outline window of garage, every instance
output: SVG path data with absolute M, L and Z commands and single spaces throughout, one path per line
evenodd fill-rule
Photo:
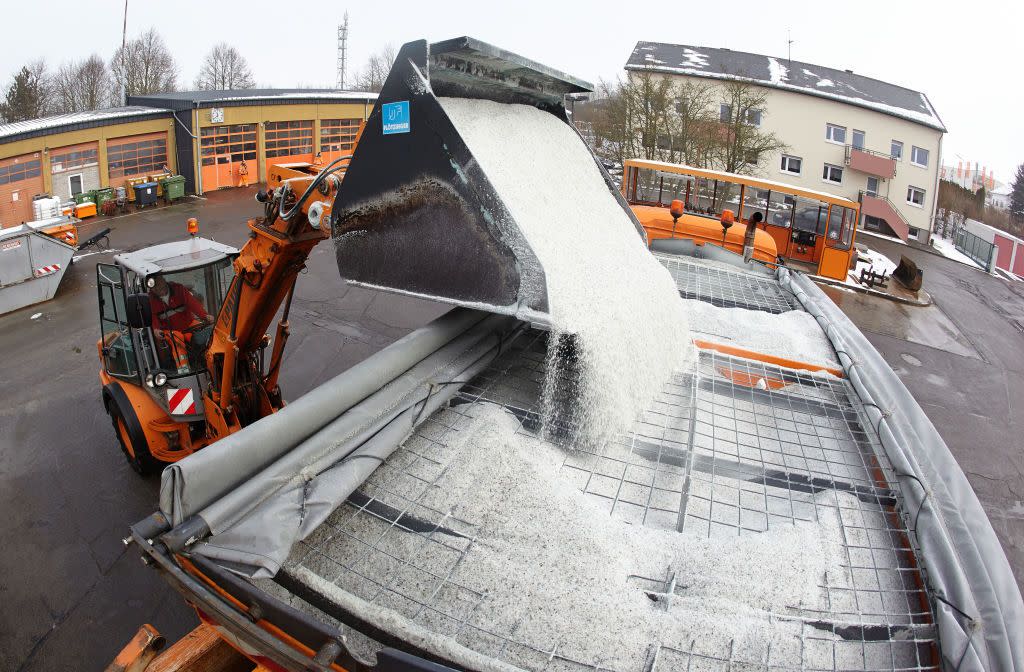
M 116 180 L 147 175 L 160 172 L 167 163 L 167 144 L 166 133 L 153 134 L 120 138 L 108 141 L 107 150 L 108 176 L 112 182 Z
M 279 159 L 274 163 L 279 163 L 288 160 L 311 160 L 313 151 L 313 120 L 300 120 L 296 121 L 265 122 L 266 155 L 268 159 Z

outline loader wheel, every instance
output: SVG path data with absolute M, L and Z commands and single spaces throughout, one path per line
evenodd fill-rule
M 143 476 L 148 476 L 161 470 L 162 465 L 150 452 L 147 445 L 143 442 L 139 442 L 140 446 L 133 444 L 127 423 L 116 403 L 109 403 L 108 410 L 115 432 L 121 448 L 130 466 L 139 474 Z

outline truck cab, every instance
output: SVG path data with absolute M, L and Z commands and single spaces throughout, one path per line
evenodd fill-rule
M 104 404 L 129 462 L 140 474 L 157 470 L 161 463 L 178 460 L 209 442 L 202 392 L 212 383 L 205 356 L 214 325 L 235 274 L 232 264 L 240 251 L 206 238 L 194 237 L 187 240 L 163 244 L 114 256 L 114 264 L 97 264 L 97 283 L 101 336 L 98 343 Z

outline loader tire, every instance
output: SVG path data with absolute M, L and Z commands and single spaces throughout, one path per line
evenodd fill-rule
M 119 402 L 111 395 L 105 395 L 106 409 L 111 420 L 114 431 L 123 453 L 129 465 L 140 475 L 145 477 L 159 472 L 164 465 L 152 455 L 145 440 L 145 436 L 133 413 L 128 417 L 122 411 Z

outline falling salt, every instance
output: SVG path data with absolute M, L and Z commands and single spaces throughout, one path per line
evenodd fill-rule
M 554 115 L 530 106 L 498 104 L 492 101 L 442 98 L 441 103 L 543 266 L 547 284 L 552 332 L 545 397 L 546 418 L 565 412 L 586 440 L 596 440 L 628 425 L 692 353 L 686 316 L 672 277 L 652 256 L 621 204 L 613 197 L 590 151 L 570 126 Z M 568 367 L 578 370 L 573 409 L 558 408 L 556 377 Z

